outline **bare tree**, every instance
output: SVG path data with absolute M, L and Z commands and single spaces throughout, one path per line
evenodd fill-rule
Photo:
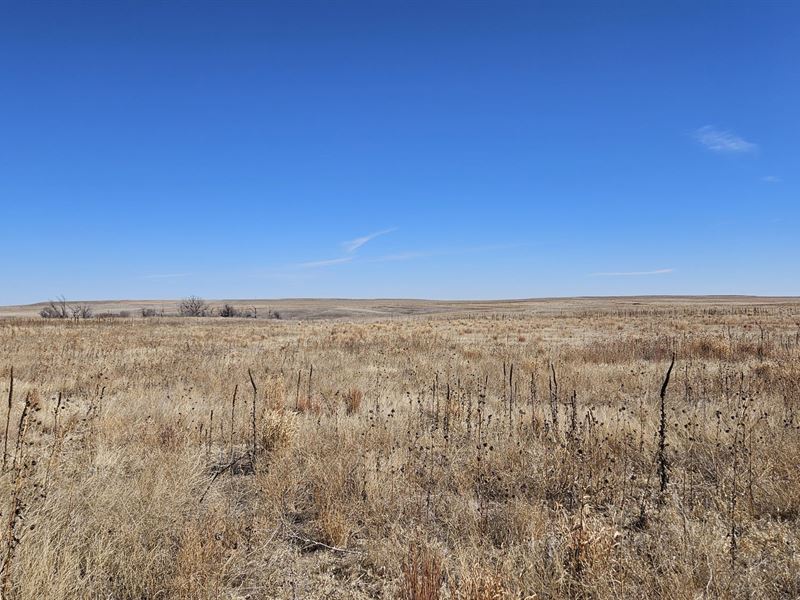
M 199 317 L 210 316 L 212 313 L 212 309 L 202 298 L 193 295 L 183 299 L 179 305 L 179 315 L 187 317 Z
M 218 310 L 217 314 L 221 317 L 252 318 L 256 318 L 257 314 L 255 307 L 243 308 L 226 303 L 221 307 Z
M 69 317 L 67 301 L 62 295 L 56 301 L 51 300 L 48 305 L 43 308 L 39 313 L 41 317 L 51 319 L 49 318 L 58 319 L 65 319 Z
M 80 304 L 78 305 L 74 305 L 70 307 L 72 313 L 73 319 L 77 320 L 80 319 L 90 319 L 93 315 L 93 310 L 90 305 L 84 304 Z
M 226 303 L 220 308 L 218 313 L 220 317 L 237 317 L 242 316 L 241 311 L 237 308 L 231 305 Z

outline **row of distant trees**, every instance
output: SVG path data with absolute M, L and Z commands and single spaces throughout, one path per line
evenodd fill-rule
M 65 319 L 72 318 L 76 320 L 81 319 L 87 319 L 93 317 L 93 311 L 90 305 L 84 304 L 79 304 L 69 305 L 64 297 L 62 296 L 56 300 L 51 302 L 40 311 L 40 315 L 44 318 L 50 318 Z
M 178 307 L 179 315 L 186 317 L 203 317 L 214 316 L 227 317 L 250 318 L 258 318 L 258 310 L 255 306 L 247 307 L 239 307 L 226 303 L 219 307 L 213 307 L 200 297 L 196 296 L 190 296 L 181 300 Z M 277 311 L 267 310 L 267 318 L 280 319 L 280 315 Z
M 239 307 L 226 303 L 218 307 L 213 306 L 199 296 L 190 296 L 181 300 L 178 306 L 178 315 L 184 317 L 208 317 L 212 316 L 246 318 L 258 318 L 258 309 L 254 307 Z M 94 317 L 130 317 L 130 311 L 121 311 L 117 313 L 106 312 L 95 315 L 91 306 L 87 304 L 69 304 L 62 295 L 56 300 L 51 300 L 39 313 L 42 318 L 53 319 L 67 319 L 71 318 L 75 320 L 86 319 Z M 140 311 L 141 316 L 145 318 L 162 317 L 166 316 L 163 309 L 157 310 L 151 307 L 143 307 Z M 278 319 L 282 318 L 277 311 L 268 310 L 265 318 Z

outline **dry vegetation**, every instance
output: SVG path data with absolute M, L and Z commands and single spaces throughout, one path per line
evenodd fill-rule
M 502 313 L 428 315 L 366 322 L 222 319 L 0 320 L 1 382 L 3 422 L 1 582 L 2 598 L 402 598 L 410 600 L 524 598 L 796 598 L 800 596 L 800 305 L 787 302 L 763 305 L 639 306 L 618 310 L 584 305 L 554 314 Z M 673 353 L 677 358 L 667 386 L 665 378 Z

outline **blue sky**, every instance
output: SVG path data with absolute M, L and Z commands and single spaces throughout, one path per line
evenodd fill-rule
M 800 4 L 787 2 L 371 2 L 94 2 L 1 2 L 0 10 L 0 304 L 40 301 L 61 294 L 73 299 L 172 298 L 194 293 L 211 298 L 340 297 L 494 298 L 621 294 L 800 294 L 800 186 Z

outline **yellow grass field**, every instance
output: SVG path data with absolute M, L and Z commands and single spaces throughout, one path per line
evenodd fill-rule
M 170 598 L 400 598 L 409 600 L 535 598 L 799 598 L 800 581 L 800 300 L 777 298 L 625 298 L 469 303 L 394 301 L 280 301 L 259 303 L 259 314 L 278 310 L 282 319 L 140 317 L 138 302 L 97 304 L 94 313 L 129 310 L 129 318 L 41 319 L 36 306 L 0 309 L 0 432 L 3 436 L 3 463 L 0 481 L 2 598 L 16 599 L 61 598 L 165 599 Z

